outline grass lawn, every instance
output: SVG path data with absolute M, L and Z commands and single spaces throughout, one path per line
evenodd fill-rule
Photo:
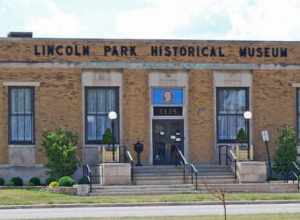
M 187 194 L 165 195 L 144 195 L 122 196 L 87 196 L 81 197 L 47 192 L 43 190 L 31 189 L 2 189 L 0 192 L 0 205 L 20 205 L 43 204 L 63 204 L 86 203 L 128 203 L 163 202 L 183 202 L 206 201 L 214 201 L 216 200 L 212 195 L 208 194 Z M 264 200 L 300 200 L 300 193 L 232 193 L 230 194 L 226 194 L 226 200 L 228 201 L 249 200 L 247 201 Z
M 72 218 L 72 219 L 73 220 L 123 220 L 222 220 L 225 218 L 222 216 L 197 216 L 193 217 L 140 217 L 120 218 Z M 262 215 L 235 215 L 227 216 L 227 220 L 264 220 L 268 219 L 273 220 L 296 220 L 300 219 L 300 214 L 278 214 L 274 215 L 268 214 L 264 214 Z M 58 220 L 71 220 L 71 219 L 57 219 Z

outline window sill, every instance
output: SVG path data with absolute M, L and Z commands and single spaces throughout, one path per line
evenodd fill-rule
M 33 144 L 29 145 L 31 144 L 23 144 L 25 145 L 19 144 L 9 144 L 8 147 L 13 147 L 11 148 L 18 147 L 27 147 L 25 148 L 29 147 L 27 148 L 33 148 L 37 146 Z

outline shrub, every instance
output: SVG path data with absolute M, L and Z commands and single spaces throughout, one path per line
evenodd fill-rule
M 23 186 L 23 181 L 21 177 L 12 177 L 10 180 L 10 181 L 9 185 L 14 186 Z
M 277 142 L 276 140 L 277 148 L 277 149 L 274 162 L 275 162 L 274 167 L 274 171 L 282 175 L 287 175 L 288 171 L 292 168 L 292 163 L 296 161 L 297 154 L 296 143 L 296 133 L 294 129 L 290 127 L 286 126 L 288 127 L 281 128 L 279 131 L 279 136 Z
M 68 176 L 63 176 L 65 177 L 61 177 L 59 180 L 59 186 L 70 187 L 74 185 L 75 183 L 74 179 L 72 177 Z
M 247 141 L 248 137 L 247 138 L 247 134 L 243 128 L 240 128 L 236 136 L 236 138 L 239 143 L 243 143 Z
M 83 176 L 78 182 L 78 184 L 89 184 L 89 181 L 87 177 L 85 176 Z
M 2 178 L 0 178 L 0 186 L 4 186 L 5 184 L 5 180 Z
M 37 177 L 32 177 L 29 181 L 29 185 L 32 186 L 40 186 L 41 184 L 41 182 L 39 178 Z
M 57 181 L 52 181 L 49 185 L 50 188 L 55 188 L 59 187 L 59 182 Z
M 50 177 L 58 179 L 63 176 L 68 176 L 72 175 L 75 171 L 79 162 L 76 156 L 76 146 L 78 142 L 78 134 L 60 128 L 53 131 L 47 131 L 43 133 L 42 144 L 46 152 L 47 157 L 48 161 L 47 165 L 46 165 L 49 170 Z
M 113 140 L 112 132 L 111 129 L 107 128 L 104 133 L 102 138 L 103 142 L 103 144 L 112 144 Z
M 45 185 L 48 186 L 51 182 L 58 181 L 54 178 L 50 177 L 45 180 Z

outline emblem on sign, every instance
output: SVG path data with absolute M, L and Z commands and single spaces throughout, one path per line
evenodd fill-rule
M 165 103 L 171 103 L 172 101 L 172 92 L 170 90 L 166 90 L 163 95 L 163 99 Z

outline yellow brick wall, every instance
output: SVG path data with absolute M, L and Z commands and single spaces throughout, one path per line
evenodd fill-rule
M 189 75 L 189 91 L 188 95 L 189 107 L 188 115 L 189 133 L 189 158 L 193 161 L 208 162 L 212 160 L 214 156 L 214 115 L 213 82 L 213 78 L 212 71 L 204 70 L 193 70 L 188 73 Z

